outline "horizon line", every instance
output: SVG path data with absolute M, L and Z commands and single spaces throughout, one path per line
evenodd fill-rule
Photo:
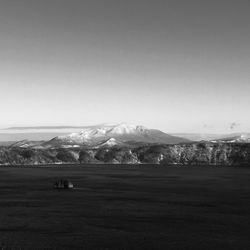
M 51 129 L 53 130 L 60 129 L 58 130 L 69 129 L 77 129 L 94 127 L 104 125 L 116 125 L 123 124 L 125 123 L 123 122 L 119 123 L 104 123 L 93 125 L 85 125 L 81 126 L 77 125 L 78 126 L 68 125 L 59 125 L 45 126 L 47 125 L 41 126 L 16 126 L 4 128 L 0 128 L 0 133 L 5 130 L 9 131 L 14 130 L 24 130 L 22 131 L 29 130 L 37 130 L 35 129 L 47 130 Z M 184 135 L 186 134 L 193 135 L 197 134 L 202 135 L 218 135 L 225 134 L 223 135 L 232 134 L 246 134 L 250 133 L 250 132 L 238 132 L 236 131 L 215 133 L 207 132 L 168 132 L 162 131 L 165 133 L 176 135 L 180 134 Z M 161 131 L 163 130 L 157 129 Z M 126 123 L 125 124 L 129 124 L 127 123 Z

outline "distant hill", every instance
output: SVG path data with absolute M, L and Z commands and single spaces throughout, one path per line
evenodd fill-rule
M 221 143 L 250 143 L 250 133 L 246 133 L 244 134 L 234 134 L 226 136 L 222 138 L 220 138 L 216 140 L 212 140 L 212 142 Z
M 197 133 L 174 133 L 170 135 L 181 137 L 193 141 L 219 141 L 223 142 L 222 141 L 226 142 L 227 140 L 229 143 L 230 139 L 232 142 L 247 142 L 246 138 L 250 138 L 250 133 L 241 133 L 223 134 L 209 134 L 203 133 L 205 134 Z
M 13 144 L 13 141 L 0 141 L 0 146 L 9 146 Z
M 4 133 L 0 133 L 0 145 L 5 142 L 9 142 L 13 143 L 18 141 L 27 140 L 35 141 L 50 140 L 50 139 L 60 135 L 65 135 L 69 133 L 70 132 L 57 132 L 59 131 L 53 132 L 39 132 L 33 131 L 35 132 L 22 132 L 16 133 L 18 132 L 11 133 L 13 132 Z

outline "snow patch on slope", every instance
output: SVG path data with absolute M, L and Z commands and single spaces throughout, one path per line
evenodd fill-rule
M 93 138 L 108 137 L 112 135 L 134 134 L 143 133 L 148 129 L 142 126 L 129 125 L 124 123 L 116 125 L 108 125 L 98 128 L 86 128 L 81 130 L 80 133 L 72 133 L 66 136 L 59 136 L 56 138 L 63 140 L 67 140 L 68 142 L 72 142 L 76 141 L 81 142 L 83 143 L 93 139 Z

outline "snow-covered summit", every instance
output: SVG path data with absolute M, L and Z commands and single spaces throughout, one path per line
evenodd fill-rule
M 148 129 L 142 126 L 132 125 L 131 125 L 124 123 L 120 123 L 122 124 L 112 125 L 102 125 L 98 127 L 91 127 L 82 129 L 79 133 L 72 133 L 68 135 L 64 136 L 60 136 L 57 138 L 64 139 L 68 138 L 66 139 L 78 140 L 83 142 L 86 141 L 91 140 L 94 138 L 107 137 L 111 137 L 114 135 L 133 134 L 137 134 L 145 132 Z
M 132 125 L 124 123 L 120 123 L 118 124 L 106 124 L 97 126 L 93 126 L 84 128 L 78 133 L 72 133 L 68 135 L 60 136 L 56 137 L 49 142 L 49 144 L 60 145 L 77 144 L 82 145 L 93 146 L 98 145 L 101 143 L 107 143 L 104 145 L 108 145 L 112 146 L 117 144 L 117 142 L 123 143 L 130 142 L 135 143 L 139 142 L 146 143 L 156 143 L 171 144 L 189 141 L 186 139 L 169 135 L 161 131 L 153 129 L 149 129 L 143 126 L 139 125 Z
M 138 133 L 142 133 L 147 130 L 147 128 L 143 126 L 139 125 L 130 125 L 125 123 L 121 123 L 121 124 L 116 125 L 111 128 L 111 130 L 109 130 L 109 133 L 116 134 L 129 134 Z

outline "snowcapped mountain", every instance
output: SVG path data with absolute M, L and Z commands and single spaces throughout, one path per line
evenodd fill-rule
M 169 135 L 159 130 L 149 129 L 143 126 L 131 125 L 124 123 L 119 124 L 103 125 L 92 127 L 94 126 L 84 128 L 78 133 L 72 133 L 68 135 L 58 136 L 49 141 L 44 144 L 45 146 L 54 145 L 52 146 L 71 145 L 79 145 L 92 146 L 103 145 L 108 146 L 120 145 L 124 143 L 128 143 L 131 144 L 140 142 L 141 143 L 169 144 L 176 144 L 180 143 L 189 142 L 189 140 L 179 137 Z
M 107 140 L 100 143 L 95 146 L 95 148 L 109 147 L 118 146 L 125 146 L 125 144 L 119 141 L 114 138 L 111 138 Z

